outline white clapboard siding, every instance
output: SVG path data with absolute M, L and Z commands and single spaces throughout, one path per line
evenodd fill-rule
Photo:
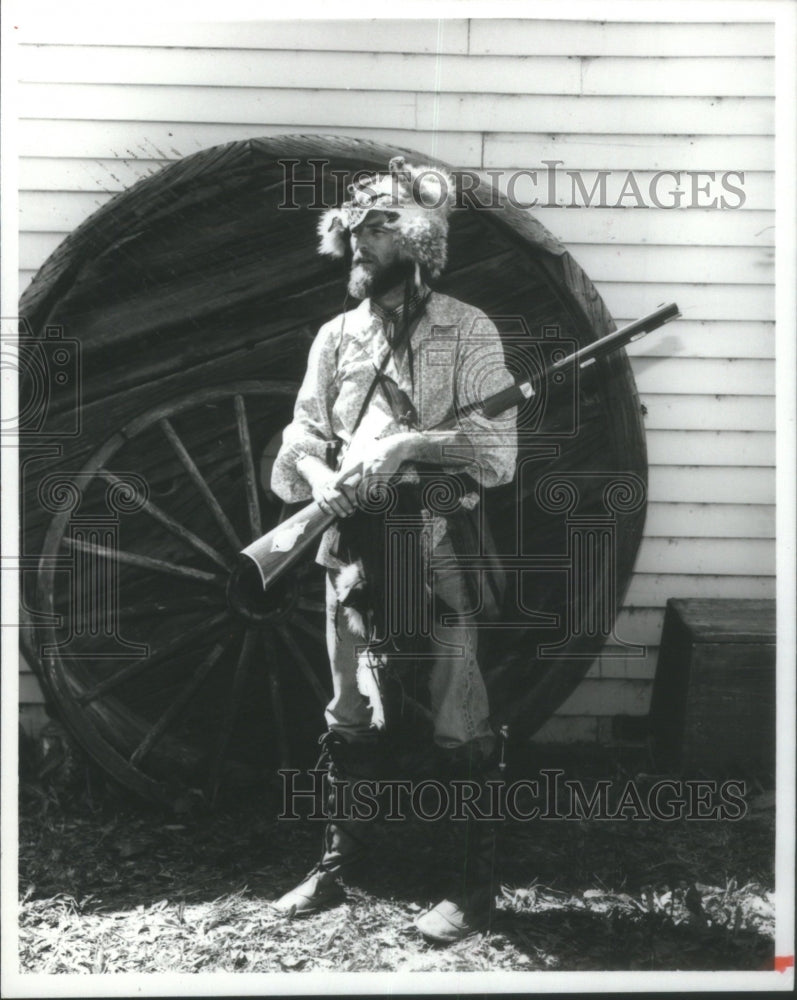
M 18 138 L 21 155 L 60 158 L 89 157 L 94 158 L 175 160 L 213 146 L 237 140 L 290 133 L 327 133 L 331 129 L 315 122 L 300 126 L 276 125 L 267 118 L 263 121 L 247 124 L 120 120 L 103 122 L 88 121 L 26 120 L 19 121 Z M 436 130 L 432 133 L 411 129 L 405 130 L 338 125 L 332 130 L 335 134 L 389 143 L 405 148 L 416 149 L 428 156 L 465 166 L 479 163 L 483 140 L 480 132 Z M 119 107 L 119 116 L 124 115 L 124 109 Z
M 48 192 L 45 198 L 36 193 L 22 190 L 19 195 L 20 227 L 23 232 L 48 232 L 69 233 L 100 207 L 110 200 L 112 195 L 100 191 L 66 192 Z
M 238 87 L 203 87 L 202 100 L 197 102 L 195 88 L 186 86 L 162 87 L 143 85 L 26 83 L 20 90 L 20 116 L 24 118 L 93 118 L 97 120 L 118 120 L 120 106 L 134 119 L 253 123 L 265 120 L 293 125 L 349 125 L 434 130 L 436 122 L 445 117 L 450 130 L 516 130 L 523 122 L 534 122 L 536 129 L 573 131 L 593 128 L 596 115 L 603 116 L 607 130 L 615 132 L 686 134 L 691 128 L 706 134 L 774 135 L 774 106 L 769 98 L 616 97 L 609 101 L 597 96 L 422 93 L 383 89 L 366 95 L 361 91 L 328 90 L 319 104 L 316 91 L 293 88 L 266 90 Z
M 674 324 L 670 324 L 628 345 L 627 352 L 631 357 L 756 358 L 775 358 L 775 328 L 773 322 L 713 321 L 694 321 L 681 318 Z M 616 323 L 620 326 L 634 319 L 630 316 L 614 316 Z
M 672 392 L 674 386 L 664 386 L 662 392 L 645 396 L 643 403 L 645 410 L 644 422 L 646 429 L 689 430 L 769 431 L 775 430 L 775 404 L 772 396 L 736 396 L 723 392 L 713 395 L 696 394 L 691 396 L 678 395 Z
M 24 118 L 51 119 L 91 118 L 95 120 L 118 120 L 121 108 L 132 119 L 163 121 L 227 122 L 253 124 L 265 121 L 304 128 L 309 125 L 331 127 L 337 124 L 405 129 L 427 127 L 419 122 L 419 103 L 423 104 L 428 95 L 399 91 L 379 91 L 366 97 L 360 92 L 332 90 L 324 92 L 324 100 L 319 103 L 317 91 L 294 89 L 253 90 L 248 88 L 203 88 L 200 101 L 194 87 L 176 87 L 70 84 L 28 84 L 20 88 L 20 116 Z
M 775 38 L 772 24 L 744 23 L 733 24 L 711 23 L 705 24 L 592 22 L 582 21 L 550 21 L 473 19 L 470 30 L 469 51 L 473 54 L 494 54 L 528 56 L 560 54 L 591 56 L 627 56 L 631 53 L 638 57 L 689 56 L 770 56 L 774 54 Z M 635 5 L 640 14 L 645 5 Z
M 655 501 L 648 504 L 644 535 L 648 537 L 675 537 L 687 527 L 691 537 L 728 538 L 775 538 L 775 509 L 773 505 L 741 503 L 718 506 L 710 503 L 688 504 Z M 650 434 L 648 440 L 650 450 Z
M 620 610 L 615 623 L 614 634 L 615 639 L 621 644 L 637 646 L 653 643 L 657 644 L 660 637 L 663 622 L 664 608 L 627 607 Z M 614 649 L 610 638 L 604 650 L 607 655 Z
M 698 207 L 717 207 L 723 210 L 770 210 L 775 207 L 774 174 L 770 171 L 650 170 L 586 168 L 572 162 L 559 164 L 553 161 L 547 164 L 519 166 L 479 174 L 492 180 L 514 205 L 532 210 L 538 207 L 643 207 L 668 211 Z
M 51 157 L 23 157 L 20 162 L 19 179 L 20 190 L 44 192 L 79 192 L 92 189 L 107 193 L 115 193 L 125 190 L 143 178 L 155 174 L 169 161 L 164 158 L 88 158 L 84 157 L 65 160 Z
M 643 357 L 635 356 L 630 360 L 640 395 L 662 391 L 667 392 L 676 391 L 681 394 L 690 395 L 701 393 L 724 393 L 759 396 L 773 394 L 775 386 L 775 362 L 767 359 L 723 359 Z M 651 297 L 648 312 L 652 306 L 668 299 L 673 299 L 681 305 L 682 295 Z
M 722 135 L 606 134 L 593 123 L 592 134 L 543 133 L 539 132 L 491 132 L 484 135 L 483 167 L 502 170 L 511 164 L 542 170 L 552 163 L 563 169 L 658 170 L 772 171 L 774 163 L 774 137 L 764 135 L 752 136 Z M 697 60 L 702 72 L 706 75 L 705 62 Z
M 549 160 L 560 170 L 577 169 L 644 170 L 771 171 L 774 167 L 774 138 L 770 136 L 617 135 L 602 133 L 575 135 L 563 133 L 498 133 L 449 130 L 445 121 L 433 134 L 418 131 L 397 135 L 396 130 L 335 127 L 343 135 L 369 136 L 411 146 L 414 141 L 421 151 L 429 152 L 429 143 L 466 141 L 468 145 L 438 155 L 457 166 L 491 168 L 503 173 L 515 165 L 544 170 Z M 148 121 L 144 123 L 128 119 L 123 122 L 60 121 L 44 118 L 44 126 L 37 120 L 20 121 L 17 135 L 22 156 L 95 157 L 123 157 L 125 144 L 130 147 L 126 154 L 136 159 L 143 155 L 138 143 L 159 147 L 163 159 L 178 158 L 196 150 L 237 139 L 282 133 L 286 129 L 263 121 L 250 130 L 240 124 Z M 126 113 L 120 106 L 119 119 Z
M 109 21 L 98 18 L 90 22 L 54 17 L 31 24 L 22 23 L 20 39 L 26 43 L 196 47 L 230 49 L 274 49 L 334 51 L 459 53 L 546 57 L 553 55 L 582 56 L 666 56 L 755 57 L 774 55 L 774 26 L 764 23 L 614 23 L 556 20 L 472 19 L 364 21 L 269 21 L 155 24 L 141 19 L 118 16 Z M 635 21 L 644 21 L 644 7 L 636 6 Z
M 652 302 L 656 304 L 673 301 L 679 305 L 682 316 L 689 320 L 774 320 L 775 298 L 773 286 L 711 283 L 699 284 L 652 282 L 640 283 L 598 281 L 594 282 L 612 315 L 624 310 L 638 316 L 650 311 Z
M 534 211 L 534 216 L 572 250 L 577 258 L 579 244 L 586 243 L 688 246 L 774 246 L 775 213 L 771 211 L 745 211 L 689 208 L 684 210 L 613 208 L 572 210 L 564 208 L 541 208 Z
M 153 48 L 109 47 L 98 50 L 80 46 L 26 46 L 20 79 L 33 82 L 192 86 L 200 79 L 204 87 L 291 88 L 328 88 L 339 80 L 341 61 L 339 52 L 255 50 L 218 51 L 207 49 L 174 50 Z M 564 56 L 525 61 L 520 68 L 515 60 L 489 56 L 475 61 L 467 55 L 449 55 L 442 59 L 433 54 L 363 52 L 346 54 L 346 86 L 356 91 L 393 90 L 515 94 L 519 92 L 562 94 L 582 93 L 582 61 Z M 758 67 L 752 67 L 754 89 L 766 94 L 771 87 L 767 60 L 756 60 Z M 728 80 L 728 93 L 739 85 L 737 69 L 735 78 L 733 60 L 727 60 L 727 65 L 716 70 Z
M 20 40 L 29 44 L 68 44 L 114 46 L 198 47 L 220 49 L 276 49 L 349 52 L 354 51 L 373 52 L 377 51 L 444 54 L 468 52 L 469 22 L 465 19 L 392 19 L 388 21 L 350 20 L 266 20 L 157 23 L 141 17 L 125 17 L 119 11 L 110 19 L 96 18 L 89 21 L 54 16 L 33 24 L 23 21 Z
M 746 503 L 757 505 L 775 503 L 775 479 L 774 470 L 770 468 L 732 466 L 722 467 L 667 465 L 650 466 L 648 496 L 651 501 L 691 503 L 735 504 L 742 497 Z M 688 535 L 688 525 L 684 524 L 683 534 Z M 673 456 L 670 461 L 676 461 L 681 456 Z M 741 541 L 748 540 L 743 535 Z
M 597 658 L 588 675 L 597 678 L 631 678 L 649 681 L 653 679 L 659 650 L 658 646 L 646 645 L 643 656 L 620 656 L 602 655 Z
M 48 256 L 55 250 L 66 235 L 60 232 L 21 232 L 19 243 L 19 261 L 21 273 L 35 271 Z
M 609 22 L 585 18 L 207 22 L 158 24 L 137 16 L 85 22 L 67 15 L 20 24 L 20 283 L 23 288 L 62 239 L 110 197 L 176 160 L 222 142 L 289 133 L 332 133 L 394 144 L 472 171 L 521 200 L 539 198 L 533 214 L 566 246 L 596 284 L 616 322 L 627 322 L 665 302 L 677 301 L 683 318 L 629 346 L 647 434 L 649 461 L 648 510 L 643 542 L 615 629 L 619 640 L 644 646 L 644 656 L 627 656 L 608 644 L 580 687 L 538 734 L 538 740 L 612 740 L 614 716 L 646 714 L 658 656 L 664 606 L 669 597 L 774 597 L 775 537 L 774 127 L 775 33 L 767 4 L 743 23 L 726 23 L 702 6 L 694 23 L 657 22 L 646 5 L 634 5 Z M 21 695 L 25 725 L 40 726 L 41 706 L 32 673 L 23 667 Z M 607 207 L 596 207 L 600 186 L 605 177 Z M 681 191 L 679 208 L 655 207 L 672 200 L 676 188 Z
M 688 598 L 771 599 L 775 597 L 775 578 L 770 574 L 759 576 L 745 574 L 737 576 L 689 573 L 685 574 L 645 573 L 637 571 L 632 578 L 625 600 L 627 604 L 635 606 L 663 606 L 670 597 Z
M 705 466 L 728 466 L 734 464 L 753 466 L 772 467 L 775 462 L 775 437 L 774 433 L 701 431 L 649 431 L 647 435 L 648 459 L 652 465 L 661 465 L 667 463 L 673 455 L 678 455 L 682 463 Z
M 718 576 L 738 576 L 748 574 L 760 576 L 773 572 L 775 556 L 775 540 L 770 538 L 691 538 L 682 536 L 665 538 L 644 537 L 635 567 L 637 573 L 679 576 L 683 575 L 707 573 Z M 689 530 L 688 524 L 680 530 Z
M 744 73 L 739 73 L 739 59 L 716 57 L 711 60 L 711 72 L 707 73 L 704 61 L 696 57 L 644 58 L 631 53 L 626 56 L 600 59 L 588 58 L 581 61 L 581 92 L 586 94 L 605 95 L 622 95 L 628 92 L 628 79 L 634 79 L 634 92 L 639 95 L 694 96 L 734 95 L 745 96 L 770 96 L 774 88 L 774 65 L 770 58 L 745 58 Z
M 774 570 L 775 550 L 775 539 L 745 538 L 730 539 L 722 538 L 691 538 L 687 536 L 675 538 L 643 538 L 636 564 L 637 572 L 684 574 L 688 572 L 737 575 L 748 573 L 760 576 Z M 688 532 L 688 522 L 682 530 Z
M 738 58 L 713 58 L 710 75 L 706 73 L 702 60 L 690 57 L 669 59 L 621 58 L 598 60 L 566 56 L 542 56 L 520 62 L 500 56 L 484 56 L 475 61 L 470 56 L 403 53 L 367 52 L 346 55 L 346 81 L 353 90 L 379 90 L 389 85 L 392 89 L 470 93 L 624 95 L 628 93 L 628 79 L 633 77 L 637 96 L 770 96 L 774 86 L 772 59 L 746 59 L 744 75 L 739 73 Z M 100 49 L 83 46 L 25 46 L 20 75 L 22 81 L 175 85 L 192 85 L 199 79 L 205 86 L 327 88 L 340 71 L 340 52 L 255 50 L 172 49 L 110 46 Z

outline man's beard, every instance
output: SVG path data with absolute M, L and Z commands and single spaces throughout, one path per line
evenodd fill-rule
M 414 273 L 414 263 L 410 260 L 399 260 L 383 267 L 377 264 L 367 264 L 359 263 L 352 266 L 349 278 L 348 287 L 349 294 L 360 299 L 368 297 L 378 297 L 402 282 Z

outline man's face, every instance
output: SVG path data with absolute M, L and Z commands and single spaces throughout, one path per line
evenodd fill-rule
M 401 282 L 413 269 L 412 261 L 403 255 L 393 231 L 386 227 L 388 219 L 384 212 L 372 211 L 349 237 L 352 251 L 352 265 L 348 285 L 349 293 L 360 299 L 378 296 Z

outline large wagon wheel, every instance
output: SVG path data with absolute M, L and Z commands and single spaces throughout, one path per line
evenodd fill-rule
M 205 785 L 213 798 L 222 780 L 251 780 L 254 773 L 288 763 L 297 738 L 319 728 L 328 693 L 324 667 L 323 596 L 319 576 L 305 563 L 266 594 L 248 589 L 237 573 L 239 549 L 278 523 L 283 504 L 258 487 L 258 457 L 288 418 L 297 386 L 284 381 L 239 382 L 200 390 L 145 412 L 110 437 L 75 476 L 53 473 L 40 481 L 40 501 L 55 514 L 44 540 L 39 607 L 62 622 L 49 630 L 43 658 L 49 685 L 66 717 L 105 767 L 129 786 L 158 795 L 182 782 Z M 288 736 L 283 698 L 304 705 Z M 71 556 L 68 572 L 57 572 L 65 557 Z
M 82 427 L 75 437 L 68 393 L 49 400 L 46 429 L 62 447 L 58 460 L 29 447 L 24 454 L 25 553 L 42 554 L 36 586 L 26 575 L 23 595 L 34 625 L 60 615 L 61 625 L 27 629 L 24 640 L 50 701 L 88 751 L 124 782 L 150 797 L 169 798 L 175 786 L 224 787 L 271 768 L 321 728 L 325 678 L 317 571 L 310 561 L 264 606 L 227 585 L 235 541 L 244 544 L 255 534 L 257 508 L 252 469 L 262 451 L 288 420 L 310 342 L 322 322 L 341 310 L 345 280 L 343 267 L 315 255 L 317 209 L 338 200 L 347 175 L 365 167 L 382 169 L 393 154 L 423 163 L 421 154 L 356 140 L 297 136 L 232 143 L 187 157 L 113 199 L 70 236 L 43 267 L 22 299 L 21 311 L 36 338 L 58 327 L 82 349 Z M 509 722 L 518 737 L 532 735 L 574 689 L 606 642 L 633 655 L 613 634 L 613 622 L 636 555 L 645 514 L 646 457 L 640 410 L 628 359 L 621 353 L 593 364 L 584 377 L 546 388 L 524 408 L 517 482 L 487 493 L 485 510 L 511 578 L 501 624 L 487 634 L 485 669 L 497 722 Z M 495 198 L 494 207 L 459 209 L 452 216 L 449 266 L 439 288 L 482 308 L 500 327 L 510 368 L 532 378 L 558 352 L 590 342 L 614 327 L 592 284 L 560 244 L 529 215 Z M 96 606 L 113 608 L 99 623 L 75 584 L 79 570 Z M 275 500 L 259 495 L 263 531 L 280 515 Z M 268 651 L 257 652 L 260 634 L 271 635 Z M 286 169 L 295 187 L 286 198 Z

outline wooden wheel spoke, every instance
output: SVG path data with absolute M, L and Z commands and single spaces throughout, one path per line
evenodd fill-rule
M 121 607 L 118 616 L 119 621 L 124 625 L 143 620 L 150 622 L 167 617 L 176 617 L 189 614 L 194 615 L 215 613 L 224 605 L 225 595 L 215 590 L 212 594 L 199 593 L 178 601 L 170 596 L 168 601 L 162 598 L 160 602 L 134 603 Z M 92 610 L 87 613 L 82 613 L 71 610 L 66 614 L 61 614 L 61 625 L 67 621 L 76 628 L 82 630 L 96 619 L 96 611 Z
M 168 418 L 164 417 L 159 420 L 159 425 L 192 482 L 210 510 L 225 537 L 235 550 L 239 551 L 243 546 L 232 525 L 199 469 L 189 454 L 182 441 Z
M 199 553 L 205 555 L 223 568 L 229 570 L 233 568 L 233 560 L 227 559 L 214 548 L 145 497 L 139 491 L 134 490 L 137 503 L 143 511 L 161 524 L 171 533 L 185 542 Z M 100 469 L 98 473 L 112 483 L 127 486 L 122 480 L 106 469 Z
M 217 643 L 203 660 L 189 681 L 185 685 L 172 703 L 149 730 L 130 758 L 130 764 L 137 766 L 165 734 L 167 730 L 196 694 L 225 651 L 226 644 Z
M 215 756 L 211 767 L 209 779 L 210 799 L 215 799 L 234 724 L 241 704 L 258 630 L 250 627 L 245 633 L 236 665 L 231 689 L 227 705 L 225 709 Z
M 277 743 L 279 767 L 286 768 L 290 766 L 290 752 L 285 728 L 284 711 L 278 676 L 277 663 L 273 654 L 273 647 L 269 643 L 265 632 L 262 637 L 263 641 L 269 688 L 269 693 L 275 734 Z
M 318 699 L 322 707 L 326 706 L 329 701 L 330 696 L 323 686 L 305 653 L 285 626 L 276 626 L 275 631 L 290 653 L 302 674 Z
M 79 696 L 78 701 L 83 704 L 87 704 L 115 689 L 119 685 L 148 669 L 172 657 L 192 642 L 213 629 L 228 617 L 225 611 L 204 621 L 186 632 L 181 632 L 168 642 L 150 657 L 130 663 Z
M 217 574 L 187 566 L 183 566 L 172 562 L 130 552 L 76 539 L 64 538 L 61 542 L 68 548 L 92 554 L 104 559 L 114 560 L 120 563 L 199 582 L 211 583 L 225 588 L 226 582 L 225 578 Z
M 220 607 L 225 606 L 225 596 L 215 591 L 211 593 L 197 593 L 189 596 L 180 594 L 180 599 L 176 599 L 171 593 L 165 598 L 156 599 L 146 603 L 136 603 L 122 607 L 120 613 L 120 619 L 126 622 L 131 622 L 146 619 L 151 620 L 160 616 L 177 616 L 187 614 L 209 614 L 217 611 Z
M 309 622 L 301 616 L 297 616 L 292 619 L 292 624 L 318 642 L 325 645 L 326 641 L 326 637 L 323 631 L 318 627 Z
M 316 600 L 314 600 L 304 597 L 297 599 L 296 607 L 300 609 L 318 613 L 324 612 L 326 608 L 325 601 L 320 597 Z
M 234 399 L 236 419 L 239 437 L 246 492 L 250 526 L 253 539 L 258 538 L 263 534 L 258 493 L 258 487 L 244 398 L 241 394 L 236 394 Z

